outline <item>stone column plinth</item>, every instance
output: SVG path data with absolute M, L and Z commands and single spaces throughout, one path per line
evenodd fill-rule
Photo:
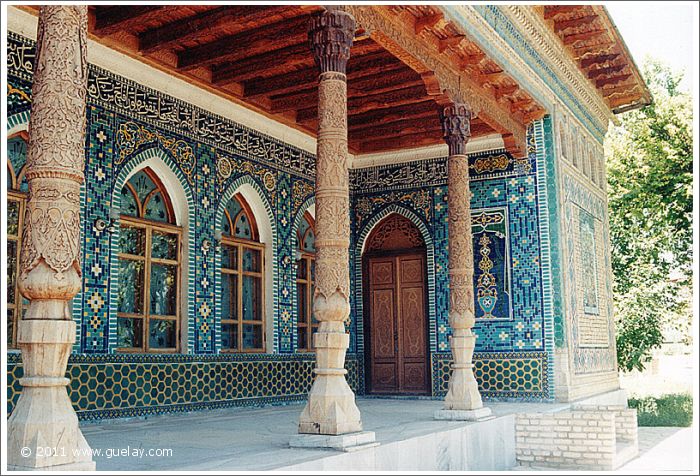
M 320 70 L 319 82 L 318 125 L 315 192 L 316 196 L 316 269 L 313 313 L 320 324 L 313 337 L 316 358 L 315 379 L 299 421 L 299 433 L 308 434 L 338 435 L 362 431 L 362 425 L 354 394 L 346 381 L 344 364 L 350 336 L 345 332 L 344 322 L 349 315 L 349 244 L 350 240 L 347 126 L 347 100 L 346 69 L 355 30 L 355 21 L 351 15 L 338 9 L 328 9 L 312 17 L 309 28 L 309 37 L 316 64 Z
M 435 419 L 460 420 L 476 420 L 490 415 L 490 410 L 484 407 L 473 371 L 472 361 L 476 338 L 472 332 L 475 321 L 473 279 L 474 274 L 469 181 L 469 165 L 466 153 L 466 145 L 470 136 L 470 123 L 472 115 L 469 105 L 462 103 L 454 103 L 443 108 L 441 119 L 445 139 L 449 147 L 448 168 L 448 228 L 449 250 L 449 276 L 450 296 L 449 321 L 452 331 L 450 342 L 453 356 L 452 372 L 443 410 L 439 410 L 435 415 Z
M 18 343 L 22 353 L 24 376 L 20 381 L 23 391 L 8 423 L 8 468 L 12 470 L 95 470 L 89 447 L 81 432 L 66 389 L 69 380 L 65 377 L 68 359 L 76 336 L 76 324 L 72 319 L 69 304 L 81 287 L 80 244 L 80 188 L 83 181 L 87 79 L 87 6 L 57 6 L 41 6 L 37 39 L 26 177 L 29 191 L 24 220 L 19 281 L 20 292 L 30 301 L 29 308 L 19 324 Z

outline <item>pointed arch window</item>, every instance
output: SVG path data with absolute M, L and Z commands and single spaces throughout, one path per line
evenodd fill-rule
M 28 188 L 25 176 L 25 169 L 28 140 L 27 132 L 23 131 L 7 139 L 7 188 L 8 192 L 7 205 L 7 290 L 7 342 L 8 348 L 17 348 L 17 332 L 20 320 L 28 307 L 29 301 L 20 294 L 18 286 L 19 260 L 20 255 L 24 213 L 27 197 Z
M 156 174 L 148 167 L 135 174 L 121 190 L 121 225 L 119 239 L 119 284 L 117 318 L 117 348 L 123 352 L 177 352 L 179 348 L 180 322 L 180 300 L 181 242 L 182 228 L 177 226 L 170 197 Z
M 297 240 L 299 252 L 299 259 L 297 263 L 297 275 L 296 279 L 297 291 L 297 350 L 304 352 L 313 351 L 312 336 L 318 326 L 318 322 L 313 316 L 312 310 L 315 276 L 315 224 L 312 216 L 306 211 L 297 232 Z
M 222 255 L 221 268 L 221 343 L 223 352 L 264 352 L 265 348 L 263 296 L 264 296 L 264 245 L 260 242 L 257 225 L 250 206 L 240 194 L 236 194 L 229 201 L 225 209 L 222 230 L 221 251 Z

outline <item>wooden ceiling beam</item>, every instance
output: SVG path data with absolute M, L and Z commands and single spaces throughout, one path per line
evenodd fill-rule
M 598 54 L 605 54 L 609 53 L 609 48 L 615 44 L 612 40 L 608 39 L 603 40 L 596 43 L 591 44 L 587 44 L 575 46 L 571 45 L 575 59 L 578 59 L 585 54 L 589 53 Z
M 510 109 L 512 113 L 515 113 L 521 110 L 526 107 L 532 105 L 533 101 L 529 99 L 524 99 L 526 100 L 520 100 L 510 103 Z
M 642 96 L 639 92 L 635 94 L 631 94 L 620 96 L 616 96 L 608 99 L 611 107 L 620 107 L 618 106 L 634 103 L 640 100 Z
M 388 82 L 378 87 L 371 89 L 366 93 L 362 92 L 356 95 L 348 93 L 348 109 L 355 107 L 366 107 L 366 104 L 375 102 L 381 104 L 385 101 L 388 105 L 397 102 L 416 102 L 425 96 L 425 88 L 421 79 L 405 85 L 401 83 L 393 83 L 392 75 L 386 75 L 385 80 Z M 276 113 L 284 111 L 300 109 L 300 105 L 311 104 L 316 104 L 318 101 L 318 94 L 317 85 L 314 84 L 312 88 L 293 94 L 277 98 L 272 98 L 269 112 Z
M 584 25 L 588 25 L 598 18 L 598 15 L 589 15 L 581 17 L 572 19 L 564 20 L 554 20 L 554 27 L 555 31 L 560 32 L 569 28 L 575 27 L 579 27 Z
M 369 129 L 363 129 L 358 131 L 357 129 L 350 130 L 350 139 L 359 139 L 362 141 L 371 140 L 377 138 L 386 138 L 412 134 L 425 133 L 429 134 L 432 133 L 441 133 L 441 124 L 437 117 L 423 119 L 407 120 L 392 123 L 377 125 Z
M 140 22 L 145 18 L 162 14 L 165 10 L 180 8 L 177 6 L 168 6 L 160 5 L 156 6 L 134 5 L 128 6 L 103 6 L 95 7 L 95 24 L 92 33 L 100 37 L 108 35 L 124 30 Z
M 486 57 L 484 53 L 479 53 L 475 54 L 471 54 L 466 56 L 462 58 L 460 65 L 462 70 L 468 67 L 480 64 Z
M 454 46 L 458 46 L 462 41 L 466 39 L 466 35 L 459 35 L 455 36 L 449 37 L 443 39 L 439 39 L 438 48 L 439 53 L 443 52 L 449 47 Z
M 387 109 L 382 109 L 370 111 L 361 114 L 349 115 L 348 120 L 348 126 L 351 128 L 359 128 L 370 127 L 377 124 L 396 122 L 411 117 L 427 117 L 431 115 L 435 117 L 439 117 L 439 110 L 437 104 L 431 99 L 427 99 L 418 103 L 414 103 Z
M 383 93 L 366 95 L 361 97 L 352 97 L 348 99 L 348 116 L 359 115 L 371 111 L 378 111 L 401 106 L 421 103 L 427 100 L 424 86 L 420 85 L 402 89 L 398 89 Z M 317 118 L 317 103 L 313 103 L 308 107 L 297 110 L 297 122 L 301 124 L 307 124 Z
M 600 88 L 604 86 L 612 84 L 616 84 L 624 81 L 631 77 L 631 74 L 624 74 L 605 78 L 603 78 L 596 80 L 596 88 Z
M 634 84 L 621 84 L 613 87 L 601 90 L 601 92 L 605 97 L 610 98 L 616 96 L 622 96 L 626 95 L 637 94 L 641 97 L 642 93 L 638 85 Z
M 398 89 L 393 90 L 376 94 L 371 94 L 359 97 L 350 97 L 348 100 L 348 111 L 352 111 L 352 114 L 359 114 L 371 110 L 416 103 L 424 101 L 426 98 L 425 85 L 421 85 Z
M 289 73 L 285 73 L 244 82 L 244 97 L 254 97 L 280 95 L 300 90 L 305 89 L 309 83 L 317 83 L 319 73 L 318 68 L 314 66 Z M 358 56 L 351 55 L 347 70 L 348 81 L 362 77 L 376 74 L 404 65 L 384 51 Z
M 436 110 L 431 110 L 418 113 L 406 114 L 399 117 L 398 115 L 394 114 L 376 120 L 372 122 L 366 121 L 355 121 L 352 126 L 349 123 L 349 131 L 354 132 L 372 130 L 382 127 L 387 127 L 391 125 L 396 125 L 427 121 L 439 121 L 439 116 Z M 352 117 L 360 117 L 358 116 L 349 116 Z
M 488 72 L 484 73 L 479 73 L 477 78 L 477 82 L 482 86 L 492 81 L 501 79 L 505 77 L 505 72 L 501 70 L 501 71 Z
M 582 41 L 586 41 L 595 38 L 607 32 L 605 29 L 599 29 L 597 30 L 591 30 L 586 32 L 576 33 L 571 34 L 562 36 L 562 40 L 565 45 L 572 45 L 578 42 Z
M 619 64 L 600 68 L 590 69 L 587 74 L 589 79 L 594 79 L 598 77 L 620 72 L 628 65 L 624 64 Z
M 284 82 L 284 75 L 293 74 L 302 69 L 315 69 L 313 58 L 308 42 L 303 42 L 283 49 L 270 51 L 258 56 L 247 58 L 241 61 L 213 67 L 212 72 L 212 82 L 218 85 L 225 85 L 233 82 L 250 81 L 249 84 L 259 81 L 263 82 L 272 77 L 280 77 Z M 371 41 L 359 41 L 352 47 L 350 59 L 348 63 L 348 72 L 363 68 L 375 68 L 379 65 L 385 67 L 390 64 L 400 64 L 399 60 L 391 56 L 378 45 Z M 254 96 L 260 96 L 260 88 Z M 291 88 L 296 91 L 301 88 Z M 316 73 L 314 81 L 318 78 Z M 287 83 L 292 83 L 288 79 Z
M 440 12 L 436 14 L 430 14 L 416 19 L 414 26 L 415 34 L 418 35 L 423 31 L 428 28 L 432 28 L 438 24 L 443 18 L 443 16 Z
M 258 21 L 289 10 L 290 6 L 272 6 L 247 5 L 243 6 L 223 6 L 195 16 L 181 19 L 144 32 L 139 35 L 139 51 L 148 54 L 158 50 L 169 49 L 183 42 L 195 40 L 204 36 L 214 30 L 234 23 L 241 24 Z
M 263 71 L 270 70 L 280 67 L 293 67 L 303 65 L 309 66 L 313 64 L 313 58 L 310 52 L 308 42 L 304 42 L 280 49 L 271 51 L 255 56 L 249 57 L 239 61 L 212 68 L 212 83 L 217 86 L 248 80 L 260 75 Z
M 559 5 L 557 6 L 544 6 L 544 18 L 547 19 L 553 18 L 561 14 L 566 14 L 574 12 L 579 10 L 579 9 L 584 6 L 580 5 L 572 6 Z
M 403 88 L 423 84 L 423 81 L 417 73 L 406 66 L 399 66 L 393 69 L 389 69 L 377 74 L 355 78 L 348 78 L 347 85 L 349 98 L 358 94 L 374 94 L 399 87 Z
M 360 153 L 364 153 L 383 152 L 388 151 L 422 147 L 424 146 L 440 144 L 444 143 L 444 139 L 440 135 L 430 136 L 424 133 L 407 136 L 403 136 L 391 139 L 377 139 L 360 143 L 358 148 Z
M 284 20 L 230 36 L 225 37 L 212 42 L 184 50 L 178 53 L 177 67 L 180 71 L 229 62 L 239 61 L 274 50 L 301 43 L 307 40 L 308 14 Z
M 499 100 L 504 97 L 511 95 L 515 93 L 519 90 L 519 85 L 510 85 L 512 86 L 498 87 L 494 88 L 494 95 L 497 100 Z
M 601 64 L 615 60 L 619 57 L 619 53 L 613 53 L 611 54 L 594 55 L 580 59 L 580 64 L 582 68 L 587 68 L 594 65 Z
M 396 136 L 386 136 L 375 138 L 369 138 L 360 143 L 359 150 L 364 153 L 412 148 L 438 144 L 444 144 L 443 134 L 440 128 L 434 130 L 410 134 L 404 134 Z M 471 127 L 471 137 L 477 137 L 490 134 L 494 132 L 487 124 L 476 124 Z

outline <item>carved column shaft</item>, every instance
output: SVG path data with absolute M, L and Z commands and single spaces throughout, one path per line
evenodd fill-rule
M 20 263 L 19 290 L 30 302 L 28 311 L 19 324 L 18 343 L 22 353 L 24 376 L 20 381 L 23 392 L 8 422 L 8 460 L 11 469 L 49 468 L 65 470 L 85 469 L 94 470 L 88 446 L 78 426 L 78 420 L 67 394 L 66 385 L 70 382 L 65 377 L 67 363 L 76 334 L 76 325 L 70 315 L 69 302 L 81 288 L 80 246 L 80 187 L 83 180 L 87 82 L 87 6 L 45 6 L 40 9 L 32 93 L 32 102 L 26 176 L 29 190 L 24 222 Z M 53 449 L 38 453 L 37 447 Z
M 449 321 L 452 329 L 451 346 L 453 357 L 452 372 L 449 383 L 449 389 L 445 399 L 445 410 L 475 410 L 483 407 L 477 383 L 474 377 L 472 360 L 476 339 L 471 330 L 475 323 L 473 280 L 474 274 L 469 179 L 469 165 L 466 153 L 466 145 L 470 136 L 470 123 L 472 116 L 469 106 L 463 103 L 455 103 L 444 108 L 441 119 L 445 139 L 449 147 L 448 168 L 448 217 L 450 298 Z
M 313 337 L 316 354 L 315 380 L 307 404 L 300 418 L 299 432 L 334 435 L 360 431 L 362 427 L 354 396 L 345 378 L 344 362 L 350 336 L 345 332 L 344 323 L 350 313 L 349 258 L 348 251 L 350 242 L 347 125 L 347 100 L 346 69 L 356 25 L 352 16 L 342 11 L 334 9 L 324 11 L 310 19 L 309 38 L 316 63 L 320 70 L 318 114 L 319 120 L 317 147 L 315 192 L 316 196 L 316 270 L 313 312 L 320 324 Z

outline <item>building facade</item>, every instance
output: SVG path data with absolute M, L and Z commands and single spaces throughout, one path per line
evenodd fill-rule
M 313 315 L 317 227 L 315 138 L 287 123 L 300 123 L 315 94 L 284 91 L 304 70 L 287 71 L 282 94 L 264 97 L 272 114 L 261 114 L 259 104 L 239 100 L 257 95 L 277 77 L 252 73 L 234 84 L 244 84 L 246 91 L 229 100 L 166 66 L 173 53 L 184 71 L 190 71 L 182 44 L 206 56 L 216 38 L 190 45 L 197 34 L 180 26 L 210 15 L 212 30 L 225 23 L 214 7 L 182 7 L 130 17 L 90 7 L 84 178 L 80 193 L 80 242 L 82 287 L 67 308 L 78 328 L 68 365 L 69 395 L 79 419 L 99 419 L 306 400 L 312 385 L 315 356 L 312 336 L 319 326 Z M 615 348 L 603 137 L 614 112 L 648 103 L 648 93 L 628 53 L 603 7 L 462 6 L 400 7 L 347 7 L 369 40 L 357 39 L 352 52 L 370 42 L 380 45 L 417 75 L 418 88 L 429 101 L 395 101 L 387 114 L 434 115 L 443 93 L 431 94 L 431 83 L 453 77 L 440 61 L 447 54 L 483 69 L 465 96 L 480 112 L 467 147 L 470 203 L 475 350 L 474 371 L 483 400 L 568 401 L 618 388 Z M 356 395 L 417 395 L 441 398 L 447 393 L 451 362 L 448 152 L 440 131 L 385 116 L 373 124 L 368 117 L 387 103 L 365 104 L 351 94 L 348 99 L 350 140 L 349 197 L 349 315 L 343 324 L 350 340 L 345 363 L 348 384 Z M 36 9 L 8 8 L 7 94 L 8 286 L 8 412 L 12 412 L 22 391 L 23 366 L 16 332 L 28 305 L 17 288 L 28 185 L 25 177 L 35 59 Z M 387 60 L 367 60 L 365 68 L 377 68 L 381 80 L 406 74 Z M 255 36 L 260 13 L 234 6 L 248 35 Z M 307 22 L 312 12 L 301 7 L 280 17 L 291 30 Z M 414 40 L 405 44 L 399 25 L 411 17 Z M 495 112 L 511 110 L 519 128 L 498 130 L 510 123 Z M 356 83 L 362 97 L 362 76 L 354 80 L 352 58 L 348 66 L 348 90 Z M 237 52 L 237 68 L 263 69 Z M 139 38 L 140 56 L 129 52 L 131 37 Z M 180 33 L 171 37 L 151 33 L 165 27 Z M 209 62 L 222 77 L 231 69 Z M 460 74 L 477 74 L 466 65 Z M 146 58 L 143 51 L 164 53 Z

